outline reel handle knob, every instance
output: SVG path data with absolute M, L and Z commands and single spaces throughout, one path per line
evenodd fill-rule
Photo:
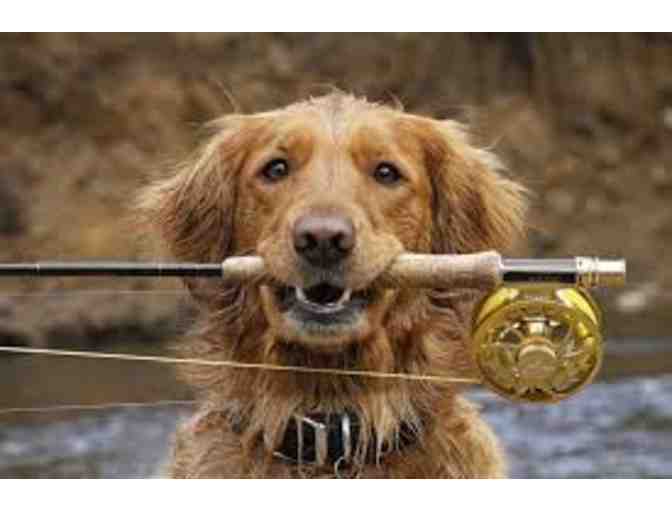
M 554 349 L 549 345 L 547 339 L 539 338 L 528 339 L 529 344 L 522 347 L 518 353 L 517 366 L 521 379 L 525 381 L 528 385 L 538 385 L 551 378 L 557 369 L 558 357 Z

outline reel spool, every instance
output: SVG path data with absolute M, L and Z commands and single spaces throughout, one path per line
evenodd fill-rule
M 538 285 L 502 286 L 483 300 L 474 314 L 474 329 L 472 337 L 472 354 L 486 386 L 510 400 L 539 403 L 558 402 L 579 391 L 591 382 L 600 367 L 603 354 L 602 319 L 599 307 L 586 290 L 579 287 L 558 287 Z

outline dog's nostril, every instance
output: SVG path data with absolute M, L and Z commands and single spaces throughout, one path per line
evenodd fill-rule
M 350 252 L 354 246 L 354 235 L 348 235 L 344 233 L 339 233 L 334 239 L 334 243 L 336 248 L 344 252 Z
M 322 215 L 308 214 L 299 218 L 294 225 L 294 246 L 298 254 L 314 265 L 323 266 L 333 265 L 346 257 L 354 249 L 355 239 L 354 226 L 349 218 L 339 215 Z
M 295 247 L 298 251 L 302 251 L 315 248 L 318 244 L 318 242 L 314 236 L 309 232 L 305 232 L 298 235 L 295 235 L 295 239 L 294 243 Z

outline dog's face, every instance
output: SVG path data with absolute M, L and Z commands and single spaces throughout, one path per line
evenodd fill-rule
M 398 115 L 382 115 L 376 110 L 360 111 L 354 116 L 344 112 L 309 109 L 282 114 L 272 121 L 273 138 L 249 160 L 241 172 L 239 186 L 238 224 L 246 218 L 257 217 L 257 229 L 248 231 L 249 238 L 241 239 L 245 248 L 254 248 L 264 259 L 278 284 L 262 288 L 262 300 L 267 319 L 280 337 L 318 348 L 337 348 L 345 343 L 364 339 L 380 328 L 394 295 L 393 291 L 383 291 L 372 284 L 394 257 L 404 251 L 428 251 L 430 238 L 428 227 L 431 223 L 431 186 L 423 165 L 421 150 L 403 137 Z
M 384 290 L 376 285 L 376 277 L 402 252 L 464 253 L 507 246 L 522 227 L 522 189 L 500 175 L 493 157 L 469 145 L 458 125 L 410 115 L 338 93 L 270 113 L 227 117 L 215 123 L 217 131 L 195 161 L 145 194 L 145 208 L 152 212 L 174 254 L 181 259 L 195 261 L 217 261 L 236 253 L 253 253 L 263 256 L 274 283 L 260 287 L 261 307 L 275 339 L 317 350 L 337 350 L 354 342 L 363 342 L 382 329 L 395 311 L 399 290 Z M 190 282 L 196 297 L 206 299 L 196 283 Z

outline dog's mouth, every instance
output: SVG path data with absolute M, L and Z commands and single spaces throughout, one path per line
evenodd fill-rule
M 282 313 L 291 312 L 299 315 L 303 319 L 333 319 L 344 318 L 364 308 L 374 300 L 375 292 L 371 289 L 354 291 L 348 288 L 338 286 L 328 282 L 323 282 L 306 288 L 287 286 L 278 286 L 275 290 L 275 295 Z

